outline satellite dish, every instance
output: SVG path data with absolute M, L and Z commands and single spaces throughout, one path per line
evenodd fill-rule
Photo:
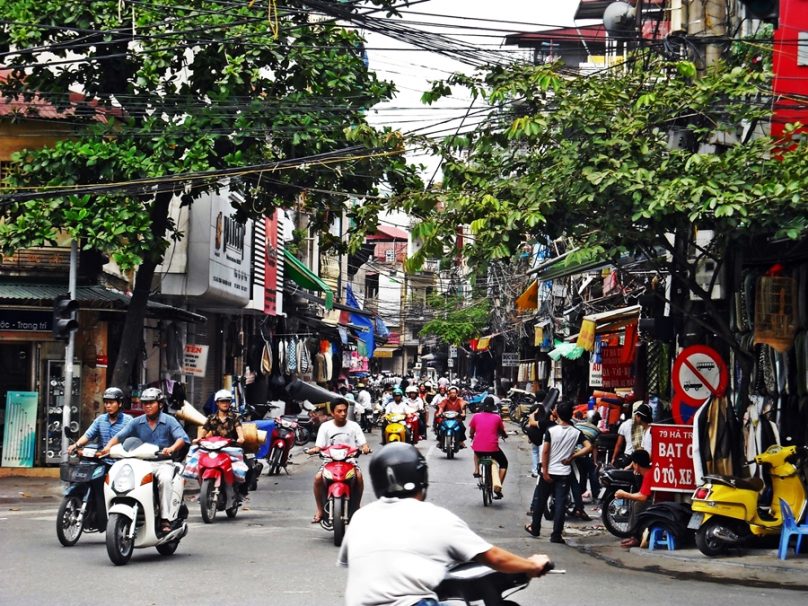
M 604 26 L 610 36 L 617 38 L 624 38 L 636 35 L 635 8 L 626 2 L 618 1 L 607 6 L 604 12 L 603 19 Z

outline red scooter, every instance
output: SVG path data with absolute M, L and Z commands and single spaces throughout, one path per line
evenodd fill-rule
M 296 432 L 298 426 L 297 422 L 288 418 L 279 418 L 276 422 L 274 429 L 272 430 L 270 451 L 267 457 L 268 465 L 268 475 L 275 475 L 279 474 L 281 468 L 286 469 L 290 451 L 295 442 Z
M 421 433 L 420 424 L 420 418 L 418 413 L 407 413 L 405 420 L 405 424 L 407 428 L 407 437 L 411 444 L 415 445 L 419 442 Z
M 322 470 L 326 493 L 325 514 L 320 522 L 322 528 L 334 532 L 334 546 L 340 546 L 354 509 L 351 499 L 351 490 L 356 473 L 357 465 L 355 459 L 359 454 L 359 450 L 351 446 L 343 444 L 335 444 L 320 449 L 320 456 L 326 461 Z
M 231 456 L 244 456 L 240 448 L 227 448 L 235 444 L 232 440 L 219 437 L 210 437 L 202 440 L 199 444 L 198 477 L 200 484 L 199 500 L 203 521 L 208 524 L 213 522 L 218 510 L 224 509 L 228 518 L 235 518 L 242 503 L 243 497 L 234 472 Z

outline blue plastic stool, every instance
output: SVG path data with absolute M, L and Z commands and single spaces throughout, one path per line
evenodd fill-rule
M 651 526 L 649 534 L 649 551 L 653 551 L 656 548 L 666 546 L 669 551 L 672 551 L 676 549 L 675 540 L 674 536 L 661 526 Z

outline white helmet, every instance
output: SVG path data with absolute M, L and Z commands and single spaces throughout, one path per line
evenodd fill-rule
M 232 402 L 233 398 L 232 394 L 229 390 L 221 389 L 216 392 L 214 397 L 214 401 L 226 400 Z
M 405 393 L 409 394 L 410 393 L 416 393 L 418 392 L 418 388 L 415 384 L 411 384 L 406 387 L 405 392 Z

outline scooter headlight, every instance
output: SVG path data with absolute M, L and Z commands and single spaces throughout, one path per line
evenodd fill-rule
M 129 465 L 123 465 L 113 480 L 112 487 L 115 492 L 120 493 L 125 493 L 135 489 L 135 476 L 133 468 Z

